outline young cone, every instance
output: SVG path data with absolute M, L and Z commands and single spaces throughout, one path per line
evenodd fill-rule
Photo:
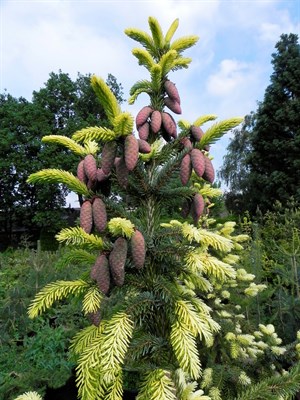
M 191 176 L 192 170 L 191 158 L 190 154 L 186 154 L 183 158 L 181 162 L 180 169 L 180 178 L 182 185 L 186 186 Z
M 98 327 L 100 325 L 101 319 L 101 313 L 99 309 L 98 311 L 91 313 L 88 314 L 88 318 L 89 318 L 92 324 Z
M 149 106 L 144 106 L 138 113 L 136 117 L 136 125 L 137 129 L 143 125 L 148 119 L 149 118 L 151 113 L 153 112 L 153 108 Z
M 162 120 L 162 116 L 160 111 L 156 110 L 154 111 L 153 111 L 151 115 L 151 119 L 150 123 L 151 131 L 155 134 L 157 134 L 159 131 L 161 127 Z
M 83 163 L 85 173 L 89 180 L 94 181 L 96 180 L 97 176 L 97 165 L 95 157 L 92 154 L 88 154 L 84 159 L 84 165 Z
M 181 108 L 180 104 L 169 97 L 165 97 L 164 100 L 165 105 L 172 111 L 177 114 L 181 114 L 182 111 Z
M 150 129 L 150 125 L 149 122 L 146 122 L 138 128 L 138 130 L 139 138 L 143 140 L 147 140 L 149 136 Z
M 145 253 L 146 255 L 145 242 L 144 237 L 140 231 L 136 230 L 132 236 L 131 239 L 131 250 L 132 254 L 133 262 L 136 268 L 138 269 L 142 268 L 145 262 Z
M 205 160 L 205 158 L 202 152 L 198 149 L 193 149 L 190 154 L 191 154 L 191 159 L 192 165 L 196 174 L 200 177 L 202 177 L 206 167 Z
M 210 159 L 206 156 L 204 156 L 205 165 L 205 169 L 203 174 L 203 178 L 207 181 L 211 183 L 213 183 L 213 182 L 215 178 L 215 173 L 214 168 Z
M 90 201 L 89 200 L 85 200 L 81 206 L 80 213 L 80 227 L 87 233 L 91 233 L 93 224 L 92 211 L 92 205 Z
M 125 274 L 125 265 L 127 254 L 128 246 L 127 241 L 124 237 L 119 237 L 115 242 L 112 250 L 109 256 L 109 263 L 112 276 L 114 282 L 116 286 L 121 286 L 124 284 Z
M 127 136 L 125 140 L 124 153 L 125 163 L 128 170 L 131 171 L 134 169 L 137 163 L 139 154 L 139 145 L 137 140 L 133 134 Z
M 152 152 L 151 151 L 151 146 L 147 141 L 140 139 L 138 139 L 139 148 L 139 152 L 145 154 Z
M 175 139 L 176 139 L 177 135 L 177 126 L 175 121 L 172 116 L 168 113 L 166 112 L 162 112 L 162 124 L 165 130 L 169 135 Z
M 111 171 L 112 167 L 113 167 L 117 149 L 117 143 L 114 141 L 110 142 L 107 142 L 103 147 L 102 152 L 101 167 L 105 175 L 108 175 Z
M 106 207 L 103 201 L 98 197 L 96 198 L 95 198 L 92 204 L 92 208 L 93 220 L 96 230 L 101 233 L 105 230 L 107 223 L 107 216 Z
M 84 160 L 81 160 L 78 165 L 77 170 L 77 176 L 80 181 L 84 183 L 87 183 L 88 178 L 87 177 L 85 173 L 84 166 Z
M 201 138 L 204 134 L 204 133 L 200 127 L 192 125 L 190 129 L 191 135 L 193 139 L 197 142 L 199 142 Z
M 108 294 L 110 287 L 110 278 L 109 265 L 108 260 L 105 254 L 100 254 L 97 258 L 95 263 L 92 268 L 90 273 L 90 277 L 95 280 L 96 280 L 98 286 L 100 290 L 103 294 Z
M 191 206 L 191 214 L 193 219 L 194 225 L 197 225 L 200 217 L 202 214 L 204 210 L 205 204 L 204 200 L 201 194 L 197 193 L 194 197 Z
M 189 138 L 185 137 L 180 140 L 180 141 L 184 148 L 186 148 L 190 150 L 194 149 L 193 148 L 193 146 Z
M 123 157 L 121 158 L 116 158 L 115 162 L 116 174 L 116 175 L 118 182 L 121 186 L 121 187 L 126 188 L 128 184 L 128 177 L 129 171 L 126 166 L 124 158 Z
M 103 171 L 102 168 L 98 168 L 97 171 L 97 180 L 98 182 L 102 182 L 108 179 L 110 175 L 106 175 Z
M 177 89 L 175 84 L 169 80 L 166 80 L 164 84 L 164 87 L 167 94 L 170 98 L 179 104 L 181 103 L 180 101 L 180 97 Z

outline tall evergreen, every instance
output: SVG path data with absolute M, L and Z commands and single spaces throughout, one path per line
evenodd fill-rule
M 178 20 L 173 21 L 165 36 L 156 18 L 149 17 L 150 34 L 134 28 L 125 29 L 127 36 L 141 44 L 144 48 L 133 48 L 133 54 L 149 72 L 151 78 L 135 82 L 130 91 L 130 105 L 142 93 L 149 94 L 149 101 L 134 118 L 130 113 L 122 111 L 114 94 L 100 77 L 92 76 L 91 83 L 107 115 L 109 126 L 97 126 L 80 129 L 71 138 L 49 135 L 43 138 L 44 142 L 65 146 L 78 156 L 77 177 L 68 171 L 56 169 L 44 169 L 29 176 L 29 183 L 64 183 L 72 190 L 84 196 L 80 214 L 80 226 L 64 229 L 57 235 L 58 241 L 70 247 L 61 264 L 80 262 L 86 267 L 78 279 L 71 281 L 57 281 L 47 285 L 36 295 L 29 308 L 29 316 L 33 318 L 50 308 L 55 301 L 72 295 L 81 300 L 82 312 L 87 316 L 87 324 L 73 339 L 71 349 L 77 360 L 76 372 L 79 395 L 82 400 L 122 400 L 124 383 L 134 382 L 138 400 L 214 400 L 233 397 L 239 389 L 264 376 L 282 373 L 282 368 L 272 358 L 284 353 L 273 326 L 262 326 L 252 333 L 244 322 L 244 316 L 235 299 L 247 299 L 264 289 L 264 285 L 258 285 L 253 282 L 254 277 L 238 266 L 238 252 L 247 236 L 234 234 L 234 223 L 217 224 L 208 214 L 212 198 L 221 192 L 210 185 L 214 179 L 214 171 L 208 148 L 226 132 L 241 123 L 240 117 L 214 123 L 204 132 L 201 127 L 206 122 L 215 120 L 215 115 L 201 116 L 191 123 L 183 119 L 176 122 L 173 115 L 180 115 L 183 107 L 177 87 L 168 77 L 171 72 L 187 67 L 192 59 L 181 56 L 183 52 L 196 44 L 198 37 L 191 35 L 172 40 L 178 26 Z M 294 393 L 299 386 L 295 381 L 300 375 L 296 371 L 290 393 Z M 266 383 L 265 390 L 277 390 Z M 256 362 L 264 360 L 258 371 Z
M 249 159 L 250 175 L 249 189 L 251 193 L 250 206 L 253 212 L 258 207 L 262 211 L 270 210 L 278 199 L 284 206 L 293 196 L 296 201 L 300 202 L 300 177 L 299 173 L 300 163 L 300 48 L 297 34 L 283 34 L 276 46 L 276 51 L 272 56 L 273 72 L 270 85 L 266 89 L 265 96 L 256 113 L 256 121 L 251 141 L 252 151 Z

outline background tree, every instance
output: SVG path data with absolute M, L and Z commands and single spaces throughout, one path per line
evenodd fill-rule
M 65 203 L 65 199 L 68 189 L 62 185 L 52 185 L 48 187 L 34 187 L 26 182 L 28 174 L 46 165 L 70 169 L 74 164 L 74 156 L 67 150 L 59 151 L 56 143 L 49 147 L 41 143 L 41 139 L 45 134 L 68 135 L 75 130 L 88 125 L 96 125 L 105 123 L 106 118 L 102 107 L 90 86 L 90 75 L 79 75 L 73 82 L 69 75 L 60 71 L 57 75 L 52 72 L 44 87 L 37 92 L 33 92 L 33 100 L 29 101 L 23 98 L 16 99 L 6 92 L 0 96 L 0 161 L 1 165 L 0 194 L 1 226 L 3 230 L 2 246 L 5 247 L 15 241 L 12 235 L 13 226 L 17 226 L 34 237 L 38 237 L 40 230 L 44 228 L 49 232 L 57 232 L 62 226 L 61 210 Z M 117 96 L 118 101 L 122 102 L 122 87 L 117 82 L 115 77 L 109 74 L 108 81 Z
M 276 52 L 272 55 L 273 73 L 270 78 L 271 82 L 265 91 L 264 100 L 260 103 L 256 112 L 251 115 L 241 130 L 236 132 L 236 136 L 229 145 L 227 154 L 220 175 L 229 186 L 228 200 L 237 196 L 239 200 L 239 207 L 234 206 L 231 200 L 231 205 L 235 211 L 247 209 L 254 214 L 259 207 L 262 213 L 272 209 L 276 201 L 280 201 L 285 206 L 292 196 L 296 202 L 300 200 L 300 184 L 298 171 L 300 164 L 300 49 L 298 42 L 298 36 L 294 34 L 283 34 L 276 45 Z
M 263 102 L 259 106 L 256 115 L 256 121 L 251 142 L 252 150 L 248 163 L 251 171 L 249 185 L 251 193 L 251 208 L 253 212 L 258 207 L 263 212 L 273 207 L 276 200 L 285 205 L 292 196 L 296 201 L 300 201 L 300 178 L 298 173 L 300 165 L 300 46 L 298 42 L 298 36 L 294 34 L 283 34 L 276 46 L 276 51 L 272 56 L 273 73 L 271 77 L 271 83 L 266 90 Z
M 255 114 L 253 113 L 246 116 L 242 126 L 233 130 L 231 138 L 224 157 L 223 158 L 223 164 L 221 168 L 218 172 L 218 175 L 222 181 L 224 181 L 227 187 L 224 193 L 225 202 L 227 209 L 237 214 L 241 214 L 248 209 L 248 202 L 251 195 L 248 190 L 250 170 L 248 164 L 248 158 L 252 151 L 251 140 L 254 124 L 255 126 Z

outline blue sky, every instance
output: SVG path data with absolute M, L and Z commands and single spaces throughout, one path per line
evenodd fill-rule
M 182 115 L 174 118 L 192 121 L 205 114 L 216 114 L 220 120 L 236 116 L 244 116 L 257 108 L 257 102 L 262 100 L 272 72 L 271 55 L 282 33 L 300 33 L 300 0 L 171 0 L 145 1 L 53 0 L 1 0 L 0 73 L 0 92 L 6 90 L 15 97 L 22 96 L 30 100 L 32 92 L 42 87 L 47 80 L 50 72 L 56 72 L 60 69 L 74 78 L 79 73 L 93 73 L 106 79 L 108 73 L 112 73 L 123 86 L 126 98 L 130 88 L 138 79 L 148 79 L 148 71 L 139 65 L 130 50 L 139 45 L 124 34 L 126 28 L 135 27 L 149 32 L 148 17 L 153 16 L 159 21 L 165 33 L 175 18 L 179 18 L 179 26 L 174 38 L 191 34 L 200 36 L 197 45 L 186 51 L 185 55 L 193 60 L 189 69 L 175 72 L 168 77 L 176 83 L 181 97 Z M 225 135 L 211 150 L 216 170 L 221 166 L 230 135 Z M 148 95 L 141 95 L 133 106 L 124 104 L 122 108 L 135 114 L 144 105 L 148 104 Z

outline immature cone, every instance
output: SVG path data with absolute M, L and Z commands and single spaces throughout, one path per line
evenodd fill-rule
M 115 141 L 111 141 L 104 144 L 102 151 L 101 167 L 105 175 L 108 175 L 113 167 L 117 149 L 117 144 Z
M 166 80 L 164 84 L 164 87 L 167 94 L 170 98 L 180 104 L 180 97 L 177 89 L 175 84 L 169 80 Z
M 92 209 L 92 205 L 90 201 L 89 200 L 85 200 L 81 206 L 80 211 L 80 226 L 87 234 L 91 233 L 93 224 Z
M 98 168 L 97 171 L 97 180 L 98 182 L 102 182 L 108 179 L 110 175 L 106 175 L 103 171 L 102 168 Z
M 188 154 L 186 154 L 183 158 L 180 165 L 180 178 L 181 182 L 184 186 L 187 185 L 187 184 L 190 179 L 192 173 L 192 169 L 191 156 Z
M 173 100 L 169 97 L 165 97 L 164 100 L 165 105 L 172 111 L 177 114 L 181 114 L 182 111 L 181 108 L 180 104 L 176 101 Z
M 151 151 L 151 146 L 147 141 L 140 139 L 138 139 L 139 148 L 139 152 L 145 154 L 152 152 Z
M 77 170 L 77 176 L 80 181 L 84 183 L 87 183 L 88 178 L 87 177 L 85 173 L 84 166 L 84 160 L 81 160 L 78 165 Z
M 186 137 L 185 137 L 180 140 L 180 141 L 183 146 L 188 149 L 191 150 L 193 149 L 193 146 L 190 140 L 191 139 L 189 139 Z
M 133 134 L 131 134 L 126 137 L 125 142 L 124 154 L 125 162 L 126 166 L 129 171 L 132 171 L 135 167 L 138 161 L 139 153 L 139 145 L 137 140 Z
M 151 119 L 150 123 L 151 131 L 155 134 L 157 134 L 159 131 L 161 127 L 162 121 L 162 115 L 160 111 L 156 110 L 154 111 L 153 111 L 151 115 Z
M 137 129 L 145 123 L 148 119 L 153 110 L 153 108 L 149 106 L 144 106 L 138 113 L 136 117 L 136 125 Z
M 88 316 L 93 325 L 94 325 L 98 327 L 100 325 L 101 319 L 101 313 L 99 309 L 98 311 L 91 313 L 88 314 Z
M 129 171 L 126 166 L 124 158 L 116 158 L 115 162 L 116 174 L 117 179 L 119 184 L 124 188 L 126 188 L 128 184 L 128 179 Z
M 83 167 L 84 165 L 84 171 L 89 180 L 94 181 L 96 180 L 97 176 L 97 167 L 96 160 L 92 154 L 85 155 Z
M 106 207 L 103 201 L 98 197 L 96 198 L 95 198 L 92 204 L 92 210 L 93 220 L 96 230 L 101 233 L 102 232 L 106 229 L 107 221 L 107 216 Z
M 193 219 L 194 225 L 197 225 L 198 221 L 204 210 L 205 204 L 204 200 L 201 194 L 197 193 L 194 197 L 191 206 L 191 214 Z
M 95 263 L 92 268 L 90 273 L 90 277 L 95 280 L 96 280 L 98 286 L 101 292 L 105 294 L 108 294 L 110 287 L 110 276 L 109 265 L 108 260 L 105 254 L 100 254 L 97 258 Z
M 145 241 L 143 236 L 141 232 L 137 230 L 136 230 L 132 236 L 131 239 L 131 247 L 133 262 L 136 268 L 139 269 L 143 267 L 145 260 L 146 249 L 145 248 Z
M 125 274 L 125 265 L 127 254 L 128 246 L 127 241 L 124 237 L 119 237 L 115 242 L 112 250 L 109 256 L 109 263 L 112 276 L 114 282 L 116 286 L 121 286 L 124 284 Z
M 150 126 L 149 122 L 146 122 L 138 128 L 138 130 L 139 138 L 143 140 L 147 140 L 149 135 L 150 130 Z
M 189 215 L 191 207 L 191 200 L 188 199 L 184 201 L 181 209 L 181 214 L 183 218 L 187 218 L 188 214 Z
M 190 129 L 191 135 L 193 139 L 197 142 L 199 142 L 202 137 L 204 134 L 203 130 L 200 127 L 192 125 Z
M 191 154 L 191 160 L 193 168 L 196 174 L 200 177 L 202 177 L 206 167 L 205 166 L 205 157 L 202 152 L 198 149 L 193 149 L 190 154 Z
M 215 178 L 215 173 L 214 168 L 210 159 L 206 156 L 204 156 L 205 164 L 205 168 L 203 176 L 203 178 L 207 181 L 211 183 L 213 183 L 213 182 Z
M 175 139 L 176 139 L 177 135 L 177 127 L 176 123 L 174 119 L 170 114 L 166 112 L 162 112 L 162 125 L 165 130 L 168 134 L 169 135 Z

